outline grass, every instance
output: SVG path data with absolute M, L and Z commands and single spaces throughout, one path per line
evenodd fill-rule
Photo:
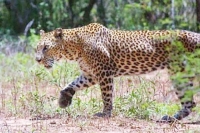
M 78 65 L 74 64 L 68 64 L 64 62 L 57 63 L 51 71 L 47 70 L 38 64 L 34 61 L 34 57 L 27 54 L 18 53 L 18 54 L 6 58 L 4 54 L 0 56 L 1 72 L 1 83 L 2 87 L 1 94 L 1 110 L 3 110 L 10 116 L 22 117 L 25 116 L 33 116 L 48 115 L 52 116 L 62 112 L 60 108 L 58 108 L 57 99 L 59 95 L 59 91 L 68 83 L 72 81 L 79 75 Z M 154 82 L 147 82 L 135 76 L 136 80 L 140 80 L 141 83 L 137 87 L 133 85 L 134 78 L 124 78 L 119 78 L 115 80 L 116 84 L 116 89 L 114 103 L 114 115 L 118 115 L 122 113 L 124 116 L 128 116 L 141 118 L 145 119 L 149 118 L 152 113 L 156 111 L 156 102 L 150 96 L 153 92 L 148 90 L 155 87 Z M 71 107 L 66 109 L 67 112 L 74 116 L 84 114 L 86 115 L 89 114 L 91 115 L 96 112 L 101 111 L 102 105 L 99 86 L 98 85 L 88 89 L 78 92 L 74 98 L 73 103 Z M 122 92 L 121 88 L 126 88 L 129 93 Z
M 59 111 L 61 110 L 57 107 L 57 102 L 55 105 L 51 105 L 56 101 L 59 94 L 59 90 L 74 79 L 79 75 L 79 71 L 78 66 L 74 63 L 68 65 L 65 61 L 56 64 L 52 70 L 47 70 L 35 62 L 33 55 L 19 53 L 15 55 L 7 57 L 4 54 L 0 55 L 0 60 L 1 78 L 1 99 L 3 99 L 1 103 L 1 108 L 7 112 L 11 115 L 26 114 L 28 110 L 30 114 L 36 114 L 41 112 L 46 113 L 50 110 L 54 112 Z M 115 97 L 114 103 L 115 107 L 121 110 L 125 110 L 130 109 L 127 113 L 127 115 L 134 115 L 148 108 L 153 105 L 155 105 L 155 102 L 149 95 L 154 92 L 149 92 L 149 88 L 154 88 L 156 86 L 151 82 L 147 82 L 142 79 L 138 77 L 132 78 L 128 78 L 119 78 L 115 80 L 116 84 L 116 88 Z M 82 109 L 85 113 L 85 109 L 91 109 L 88 113 L 96 111 L 100 111 L 99 109 L 102 104 L 100 98 L 100 93 L 99 86 L 95 86 L 90 88 L 83 91 L 79 91 L 75 98 L 74 97 L 72 108 L 77 108 L 80 112 Z M 135 79 L 136 80 L 140 80 L 140 85 L 136 87 L 133 83 Z M 127 89 L 128 93 L 124 92 L 121 88 Z M 120 105 L 123 102 L 124 107 Z M 141 114 L 143 118 L 147 118 Z M 132 110 L 136 108 L 139 110 Z M 21 108 L 16 108 L 20 106 Z
M 33 122 L 31 128 L 32 132 L 37 131 L 48 132 L 49 125 L 43 121 L 39 120 L 50 120 L 50 123 L 59 123 L 57 119 L 61 120 L 60 124 L 69 124 L 71 131 L 77 131 L 73 127 L 78 127 L 80 131 L 84 131 L 92 126 L 100 130 L 108 125 L 113 126 L 111 123 L 117 124 L 117 127 L 124 127 L 135 128 L 134 125 L 131 121 L 141 122 L 146 123 L 143 120 L 147 121 L 156 120 L 167 114 L 172 115 L 180 108 L 178 103 L 173 101 L 176 99 L 170 90 L 170 83 L 167 77 L 163 76 L 163 72 L 153 75 L 155 76 L 143 76 L 121 77 L 115 79 L 114 103 L 113 118 L 107 120 L 97 119 L 93 120 L 92 115 L 102 110 L 103 105 L 102 105 L 100 89 L 98 85 L 93 86 L 85 90 L 77 92 L 73 99 L 73 102 L 71 106 L 65 109 L 60 109 L 57 103 L 59 92 L 67 83 L 69 83 L 79 75 L 79 69 L 76 63 L 69 63 L 62 61 L 55 64 L 53 69 L 49 70 L 38 64 L 34 59 L 34 53 L 31 49 L 28 53 L 18 52 L 8 56 L 4 53 L 0 54 L 0 100 L 0 115 L 4 118 L 26 119 L 36 121 L 40 121 L 40 125 Z M 31 127 L 25 127 L 19 129 L 19 132 L 23 132 L 24 129 L 29 130 Z M 199 105 L 196 109 L 197 115 L 199 114 Z M 198 115 L 191 119 L 198 119 Z M 126 125 L 131 122 L 132 126 Z M 0 128 L 0 132 L 2 130 L 5 128 Z M 112 130 L 109 127 L 108 130 Z

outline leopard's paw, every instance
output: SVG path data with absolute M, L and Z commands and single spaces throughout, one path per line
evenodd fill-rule
M 105 117 L 103 118 L 107 117 L 111 117 L 111 113 L 105 113 L 99 112 L 95 114 L 92 116 L 97 117 Z
M 70 105 L 72 101 L 72 98 L 75 93 L 75 91 L 71 90 L 63 90 L 61 91 L 60 92 L 60 96 L 58 101 L 59 105 L 60 108 L 64 108 Z
M 164 123 L 172 123 L 178 120 L 174 117 L 173 117 L 166 115 L 162 117 L 162 119 L 157 121 L 157 122 Z

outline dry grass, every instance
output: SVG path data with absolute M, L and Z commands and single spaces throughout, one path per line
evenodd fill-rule
M 173 103 L 179 103 L 172 89 L 166 70 L 156 72 L 146 75 L 130 77 L 122 77 L 115 79 L 114 104 L 113 116 L 110 118 L 95 118 L 91 115 L 102 110 L 102 105 L 99 87 L 97 85 L 86 90 L 80 91 L 76 94 L 73 100 L 73 104 L 68 108 L 64 110 L 58 108 L 57 101 L 61 87 L 70 82 L 79 74 L 77 66 L 73 64 L 71 65 L 64 63 L 55 65 L 53 70 L 48 71 L 39 66 L 35 62 L 32 58 L 26 55 L 17 55 L 20 57 L 10 57 L 3 61 L 6 57 L 1 56 L 0 69 L 1 69 L 0 96 L 0 132 L 5 133 L 38 132 L 50 133 L 61 132 L 96 132 L 142 132 L 190 132 L 200 132 L 200 127 L 198 123 L 194 124 L 184 124 L 188 122 L 200 121 L 199 112 L 199 105 L 196 109 L 190 116 L 179 123 L 168 124 L 162 123 L 156 123 L 156 121 L 166 114 L 172 114 L 180 107 Z M 200 104 L 200 98 L 196 94 L 195 101 Z
M 175 124 L 177 123 L 172 124 L 156 123 L 153 121 L 149 121 L 136 119 L 120 117 L 113 117 L 108 119 L 98 118 L 98 119 L 83 117 L 80 117 L 76 118 L 63 118 L 59 119 L 41 120 L 29 121 L 31 120 L 23 119 L 9 118 L 9 120 L 2 121 L 0 124 L 1 124 L 1 132 L 5 133 L 6 132 L 40 132 L 53 133 L 57 132 L 62 133 L 60 132 L 79 133 L 86 133 L 84 132 L 91 133 L 103 133 L 107 132 L 112 133 L 123 133 L 121 132 L 128 133 L 134 133 L 132 132 L 142 133 L 146 132 L 153 133 L 157 132 L 160 133 L 181 132 L 179 133 L 186 132 L 199 132 L 200 130 L 199 126 L 195 125 L 183 124 Z

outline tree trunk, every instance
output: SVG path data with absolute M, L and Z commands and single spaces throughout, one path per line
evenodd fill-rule
M 105 27 L 106 25 L 106 16 L 105 9 L 104 5 L 103 0 L 98 0 L 97 3 L 97 9 L 99 20 L 99 22 L 103 24 Z
M 96 0 L 90 0 L 88 6 L 84 8 L 83 20 L 82 24 L 84 24 L 84 25 L 89 23 L 90 21 L 91 23 L 90 13 L 93 7 L 93 6 L 96 2 Z
M 70 27 L 74 27 L 75 26 L 74 21 L 74 15 L 73 8 L 72 8 L 74 4 L 74 0 L 68 0 L 69 8 L 68 12 L 69 10 L 69 19 L 70 19 L 69 23 Z
M 197 31 L 200 32 L 200 0 L 196 0 L 196 10 L 197 20 L 196 24 L 197 28 Z
M 36 8 L 37 3 L 35 3 L 34 5 L 33 0 L 26 1 L 14 0 L 4 0 L 4 4 L 6 8 L 7 8 L 9 12 L 10 22 L 9 22 L 11 25 L 14 32 L 18 34 L 23 33 L 27 25 L 31 20 L 35 19 L 35 22 L 38 22 L 37 21 L 37 17 L 33 16 L 38 13 L 37 6 Z M 34 22 L 35 26 L 36 24 Z
M 119 6 L 120 6 L 118 2 L 120 2 L 118 0 L 114 0 L 114 4 L 116 9 L 117 8 L 116 14 L 115 14 L 116 16 L 116 18 L 119 12 Z M 118 29 L 121 27 L 122 23 L 121 18 L 119 17 L 115 20 L 116 22 L 116 24 L 115 24 Z

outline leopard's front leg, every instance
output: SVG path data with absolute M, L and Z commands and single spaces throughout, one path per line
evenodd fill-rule
M 96 80 L 90 75 L 81 74 L 83 75 L 80 76 L 75 80 L 71 83 L 67 85 L 64 89 L 60 91 L 60 96 L 58 102 L 60 107 L 63 108 L 64 108 L 70 105 L 72 101 L 72 98 L 76 91 L 87 88 L 95 84 L 96 84 Z
M 100 83 L 98 84 L 100 84 L 101 92 L 103 103 L 103 112 L 96 113 L 94 116 L 103 117 L 110 117 L 112 112 L 113 104 L 112 106 L 113 102 L 112 103 L 113 99 L 113 87 L 114 89 L 113 81 L 113 77 L 101 77 Z

